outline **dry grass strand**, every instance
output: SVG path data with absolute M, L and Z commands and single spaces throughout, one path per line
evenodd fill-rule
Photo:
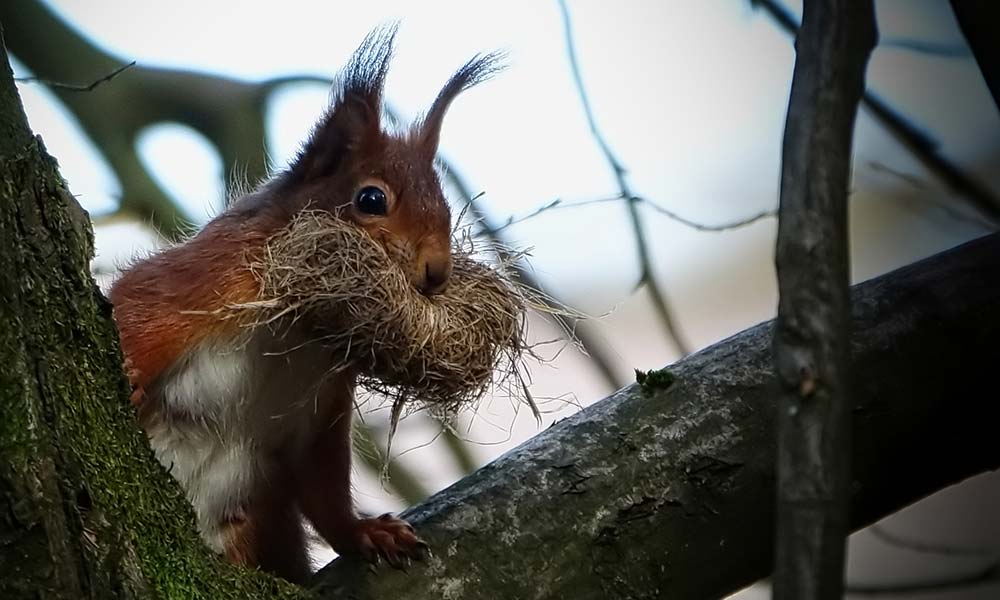
M 450 413 L 481 398 L 492 388 L 513 390 L 539 414 L 523 382 L 521 364 L 523 356 L 532 352 L 525 342 L 526 310 L 544 304 L 506 274 L 505 264 L 491 266 L 473 258 L 474 247 L 467 239 L 456 246 L 453 256 L 453 273 L 446 291 L 430 298 L 418 292 L 385 248 L 360 229 L 321 211 L 303 211 L 288 227 L 272 238 L 260 254 L 249 259 L 249 266 L 262 285 L 257 301 L 228 307 L 227 311 L 249 326 L 285 327 L 307 317 L 319 340 L 332 351 L 331 373 L 350 369 L 359 374 L 359 385 L 365 390 L 386 396 L 392 401 L 391 430 L 406 412 L 427 408 L 438 415 Z

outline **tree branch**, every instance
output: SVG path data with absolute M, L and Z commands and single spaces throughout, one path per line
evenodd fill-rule
M 871 115 L 889 133 L 929 171 L 982 215 L 994 223 L 1000 223 L 1000 200 L 992 190 L 951 162 L 939 152 L 937 141 L 911 123 L 891 105 L 871 91 L 866 91 L 862 97 L 861 104 Z M 777 0 L 749 0 L 753 6 L 764 9 L 785 32 L 797 34 L 799 25 L 793 15 Z
M 115 69 L 106 75 L 99 78 L 88 84 L 84 85 L 53 81 L 38 77 L 33 77 L 14 78 L 14 81 L 21 83 L 39 83 L 51 88 L 61 89 L 69 91 L 82 92 L 87 92 L 91 91 L 100 85 L 111 80 L 126 70 L 136 65 L 136 61 L 132 61 Z
M 849 307 L 848 192 L 854 127 L 868 58 L 876 42 L 873 0 L 805 0 L 802 26 L 796 39 L 796 59 L 784 135 L 776 261 L 780 297 L 774 339 L 775 367 L 782 390 L 778 404 L 777 529 L 774 587 L 775 600 L 841 599 L 846 536 L 849 482 L 847 452 L 850 442 L 849 352 L 850 328 Z
M 710 232 L 719 232 L 728 231 L 744 227 L 766 218 L 771 218 L 777 216 L 776 211 L 762 211 L 751 216 L 720 224 L 708 224 L 694 221 L 664 207 L 644 197 L 635 197 L 634 201 L 643 204 L 658 213 L 670 219 L 697 231 Z M 621 196 L 605 197 L 571 202 L 565 202 L 561 199 L 555 199 L 524 215 L 516 217 L 512 215 L 496 228 L 497 233 L 516 224 L 522 223 L 550 211 L 576 208 L 590 205 L 624 201 Z
M 315 580 L 325 597 L 378 598 L 493 600 L 533 598 L 718 598 L 770 573 L 774 518 L 776 384 L 770 349 L 774 323 L 764 323 L 680 361 L 665 371 L 621 391 L 550 427 L 511 452 L 405 513 L 431 545 L 435 557 L 405 574 L 383 569 L 371 576 L 365 567 L 339 560 L 319 574 Z M 852 448 L 851 529 L 858 529 L 940 488 L 1000 465 L 1000 445 L 995 443 L 995 424 L 1000 417 L 992 382 L 999 357 L 995 342 L 1000 330 L 1000 235 L 993 235 L 854 287 L 852 295 L 852 328 L 856 333 L 851 347 L 853 439 Z

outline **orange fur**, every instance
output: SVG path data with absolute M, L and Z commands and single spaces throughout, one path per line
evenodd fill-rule
M 250 301 L 258 297 L 260 285 L 248 268 L 249 257 L 263 246 L 267 232 L 246 232 L 226 226 L 225 220 L 214 222 L 188 243 L 170 248 L 150 257 L 127 270 L 113 287 L 110 294 L 132 385 L 139 391 L 147 387 L 188 350 L 209 336 L 234 337 L 240 332 L 240 324 L 233 320 L 222 320 L 215 312 L 230 304 Z

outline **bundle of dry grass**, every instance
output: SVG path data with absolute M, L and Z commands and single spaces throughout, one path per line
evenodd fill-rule
M 500 272 L 470 257 L 471 248 L 456 248 L 453 257 L 453 273 L 446 291 L 430 298 L 420 293 L 382 246 L 363 231 L 324 212 L 303 212 L 288 228 L 269 241 L 264 253 L 250 264 L 262 284 L 262 298 L 257 302 L 239 307 L 242 312 L 250 308 L 254 324 L 285 323 L 308 314 L 311 323 L 322 323 L 322 343 L 332 349 L 336 364 L 330 370 L 351 369 L 358 371 L 363 388 L 388 395 L 393 401 L 393 426 L 408 401 L 447 412 L 480 398 L 491 386 L 513 375 L 518 379 L 512 389 L 525 393 L 518 369 L 524 346 L 525 313 L 528 300 L 523 290 Z

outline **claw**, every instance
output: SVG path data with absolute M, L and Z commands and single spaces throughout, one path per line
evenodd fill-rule
M 363 558 L 373 564 L 378 564 L 383 560 L 392 567 L 406 572 L 414 561 L 423 561 L 430 553 L 429 545 L 417 536 L 413 526 L 387 513 L 376 517 L 357 520 L 356 552 Z

